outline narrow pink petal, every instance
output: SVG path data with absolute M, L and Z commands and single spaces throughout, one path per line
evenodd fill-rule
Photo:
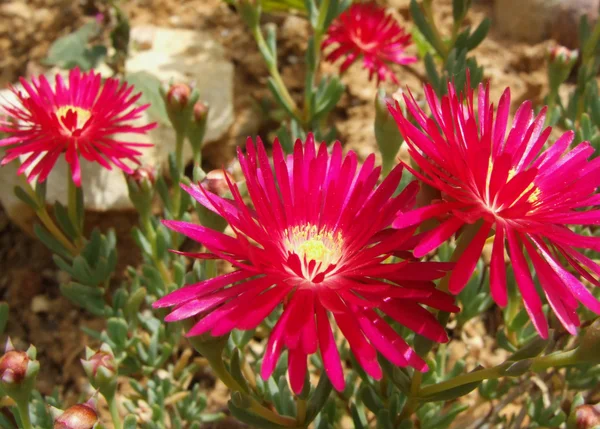
M 474 271 L 486 241 L 492 225 L 486 222 L 482 224 L 479 230 L 460 257 L 450 277 L 449 286 L 450 292 L 455 294 L 461 291 L 467 284 Z
M 507 305 L 507 295 L 506 272 L 504 253 L 504 234 L 504 227 L 500 225 L 496 224 L 496 228 L 490 263 L 490 286 L 491 294 L 494 300 L 499 306 L 504 307 Z
M 512 229 L 508 229 L 507 234 L 510 254 L 516 281 L 524 301 L 525 307 L 536 329 L 542 338 L 548 338 L 548 324 L 542 308 L 542 302 L 536 291 L 530 272 L 529 268 L 522 251 L 516 234 Z
M 315 306 L 317 321 L 319 347 L 321 354 L 325 371 L 328 377 L 336 390 L 342 392 L 345 387 L 345 383 L 342 366 L 330 323 L 325 310 L 317 301 Z

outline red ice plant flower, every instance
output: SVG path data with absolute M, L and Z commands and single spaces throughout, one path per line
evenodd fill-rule
M 573 132 L 566 132 L 555 143 L 545 147 L 552 129 L 544 127 L 546 107 L 536 117 L 529 101 L 524 102 L 517 111 L 511 128 L 507 130 L 511 94 L 507 87 L 495 110 L 489 96 L 489 86 L 480 85 L 476 107 L 473 90 L 469 89 L 466 97 L 458 94 L 453 86 L 449 85 L 449 94 L 439 99 L 429 85 L 424 90 L 433 118 L 428 118 L 412 96 L 404 96 L 408 110 L 420 127 L 415 126 L 404 117 L 398 103 L 390 108 L 408 145 L 410 153 L 420 170 L 412 173 L 441 192 L 441 202 L 398 216 L 393 227 L 405 228 L 433 217 L 441 218 L 440 225 L 428 232 L 414 250 L 414 256 L 420 257 L 439 246 L 465 225 L 478 230 L 457 263 L 449 279 L 449 291 L 456 294 L 463 288 L 471 276 L 490 232 L 494 234 L 490 268 L 490 284 L 492 297 L 501 307 L 507 304 L 505 249 L 506 242 L 512 268 L 527 311 L 540 335 L 545 338 L 548 334 L 548 324 L 542 309 L 542 300 L 537 291 L 526 259 L 528 255 L 550 306 L 568 331 L 575 334 L 580 322 L 576 313 L 579 301 L 594 312 L 600 313 L 600 304 L 584 285 L 562 265 L 564 261 L 584 278 L 596 286 L 600 284 L 592 274 L 600 275 L 600 266 L 575 248 L 600 250 L 600 238 L 581 235 L 570 230 L 566 225 L 600 225 L 600 210 L 580 210 L 600 203 L 600 195 L 595 194 L 600 178 L 600 158 L 588 161 L 594 150 L 587 141 L 569 150 L 574 137 Z
M 155 123 L 142 126 L 131 125 L 130 121 L 137 120 L 149 105 L 135 106 L 142 94 L 132 95 L 134 88 L 113 78 L 102 81 L 101 76 L 93 72 L 82 73 L 76 68 L 69 72 L 68 83 L 57 73 L 54 90 L 44 76 L 32 79 L 31 84 L 21 77 L 23 92 L 13 87 L 12 90 L 18 98 L 19 104 L 1 106 L 9 116 L 9 121 L 0 121 L 0 132 L 8 133 L 9 137 L 0 140 L 0 147 L 8 146 L 5 157 L 0 161 L 3 165 L 21 156 L 28 156 L 18 170 L 20 175 L 33 165 L 27 180 L 45 181 L 61 154 L 65 153 L 65 158 L 71 168 L 73 180 L 78 187 L 81 183 L 80 156 L 89 161 L 98 163 L 107 169 L 111 169 L 111 163 L 130 174 L 134 171 L 123 160 L 139 163 L 136 158 L 141 153 L 133 148 L 151 145 L 116 141 L 113 135 L 119 133 L 143 133 L 155 127 Z
M 408 251 L 417 243 L 413 236 L 416 226 L 396 231 L 389 226 L 400 211 L 411 209 L 419 186 L 414 181 L 398 196 L 392 197 L 400 181 L 403 167 L 397 168 L 376 188 L 381 168 L 374 168 L 374 156 L 370 156 L 357 172 L 357 155 L 351 151 L 344 157 L 338 141 L 329 155 L 325 143 L 317 147 L 311 134 L 305 144 L 297 140 L 293 154 L 286 158 L 278 142 L 273 147 L 274 172 L 261 140 L 256 146 L 248 139 L 246 156 L 238 148 L 238 155 L 253 208 L 245 204 L 236 185 L 225 175 L 233 200 L 221 198 L 201 186 L 183 187 L 201 204 L 224 217 L 234 231 L 233 238 L 200 225 L 175 221 L 164 221 L 167 226 L 203 244 L 209 253 L 186 254 L 196 258 L 220 258 L 232 264 L 236 271 L 181 288 L 156 302 L 154 307 L 176 307 L 164 320 L 173 321 L 196 317 L 196 323 L 186 335 L 195 336 L 210 332 L 214 336 L 227 335 L 232 329 L 249 330 L 255 328 L 279 305 L 283 303 L 283 311 L 271 333 L 266 348 L 261 373 L 265 379 L 271 375 L 283 348 L 288 348 L 288 366 L 291 385 L 296 394 L 302 390 L 307 367 L 307 357 L 320 349 L 326 373 L 337 390 L 344 389 L 344 376 L 330 321 L 332 316 L 359 363 L 373 377 L 379 379 L 383 374 L 376 357 L 378 351 L 395 365 L 412 367 L 425 372 L 428 366 L 383 319 L 384 315 L 437 343 L 448 341 L 445 330 L 422 304 L 447 311 L 458 311 L 451 296 L 435 289 L 434 280 L 443 276 L 450 265 L 432 262 L 415 262 Z M 386 263 L 392 254 L 407 258 L 398 262 Z
M 348 10 L 342 13 L 334 23 L 329 27 L 327 39 L 323 42 L 323 48 L 333 45 L 338 45 L 329 52 L 326 59 L 333 62 L 342 57 L 346 57 L 340 69 L 343 74 L 352 64 L 362 56 L 364 68 L 369 71 L 369 80 L 376 74 L 378 83 L 389 78 L 397 84 L 398 80 L 389 67 L 389 62 L 403 65 L 417 62 L 416 56 L 407 55 L 405 51 L 411 42 L 411 35 L 391 16 L 386 13 L 385 9 L 372 2 L 366 3 L 356 3 L 350 6 Z

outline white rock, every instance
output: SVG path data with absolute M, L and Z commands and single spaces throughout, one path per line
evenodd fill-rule
M 144 71 L 152 74 L 164 83 L 168 83 L 171 79 L 176 82 L 185 82 L 195 86 L 200 93 L 200 99 L 210 104 L 206 142 L 215 141 L 222 137 L 233 122 L 233 65 L 224 58 L 222 47 L 205 34 L 188 30 L 177 30 L 154 27 L 139 27 L 132 30 L 132 45 L 135 46 L 137 34 L 144 35 L 143 51 L 132 51 L 126 67 L 129 73 Z M 99 166 L 82 160 L 82 184 L 85 194 L 85 205 L 88 210 L 100 211 L 132 209 L 122 171 L 116 168 L 110 171 Z M 154 147 L 141 149 L 141 164 L 153 166 L 165 165 L 170 151 L 175 149 L 174 131 L 167 125 L 160 125 L 146 135 L 128 134 L 122 136 L 122 140 L 130 142 L 153 143 Z M 27 208 L 13 194 L 13 186 L 20 182 L 16 177 L 16 163 L 0 168 L 0 201 L 13 221 L 22 225 Z M 66 203 L 68 166 L 62 157 L 48 179 L 47 199 L 50 204 L 57 200 Z M 16 101 L 14 94 L 8 89 L 0 91 L 0 105 Z M 141 126 L 152 121 L 145 113 L 137 122 Z M 191 160 L 191 150 L 186 143 L 184 154 L 186 160 Z M 148 34 L 152 35 L 151 47 L 147 44 Z M 106 67 L 100 67 L 99 72 L 105 74 Z
M 537 43 L 549 38 L 554 38 L 557 42 L 570 48 L 577 48 L 577 29 L 581 15 L 587 15 L 591 22 L 596 22 L 600 0 L 495 0 L 494 11 L 494 21 L 497 28 L 502 34 L 511 38 L 530 43 Z

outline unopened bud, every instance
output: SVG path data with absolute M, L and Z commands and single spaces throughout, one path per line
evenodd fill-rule
M 94 377 L 100 367 L 105 368 L 110 371 L 115 372 L 116 368 L 114 357 L 110 354 L 102 351 L 99 351 L 93 355 L 89 360 L 91 364 L 91 372 Z
M 555 45 L 548 49 L 548 56 L 550 61 L 572 62 L 578 59 L 578 50 L 571 50 L 563 46 L 559 45 Z
M 201 101 L 199 101 L 194 104 L 191 121 L 187 131 L 189 141 L 192 147 L 194 161 L 197 165 L 201 163 L 201 151 L 207 126 L 207 121 L 209 110 L 209 105 Z
M 117 377 L 118 367 L 111 349 L 107 344 L 103 344 L 100 350 L 96 352 L 89 348 L 86 348 L 86 359 L 81 360 L 83 368 L 93 387 L 99 390 L 101 394 L 107 397 L 114 395 L 117 385 Z
M 13 350 L 9 350 L 0 359 L 0 379 L 5 383 L 20 383 L 25 377 L 27 372 L 28 364 L 30 360 L 26 352 Z
M 234 179 L 230 173 L 223 169 L 216 169 L 209 172 L 208 173 L 202 183 L 205 189 L 219 196 L 223 197 L 226 193 L 230 191 L 229 187 L 228 182 L 233 183 Z
M 141 186 L 144 182 L 148 181 L 152 186 L 156 181 L 156 169 L 152 167 L 148 166 L 143 166 L 136 169 L 130 176 L 137 184 Z
M 578 58 L 578 50 L 569 50 L 569 49 L 559 45 L 558 45 L 548 50 L 548 58 L 549 62 L 548 67 L 548 76 L 550 89 L 556 91 L 561 84 L 567 80 Z
M 98 421 L 98 415 L 94 404 L 91 400 L 84 404 L 77 404 L 69 408 L 60 415 L 54 422 L 54 429 L 93 429 Z
M 207 104 L 201 101 L 199 101 L 194 105 L 193 114 L 193 120 L 196 122 L 205 122 L 208 114 L 209 108 Z
M 600 410 L 598 405 L 594 406 L 590 405 L 582 405 L 577 407 L 575 412 L 576 414 L 576 425 L 577 429 L 591 429 L 597 427 L 600 423 Z
M 166 101 L 169 108 L 177 109 L 181 110 L 186 107 L 190 99 L 192 91 L 191 87 L 189 85 L 181 83 L 177 83 L 170 86 L 166 96 Z

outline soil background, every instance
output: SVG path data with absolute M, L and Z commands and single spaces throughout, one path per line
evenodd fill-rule
M 35 344 L 42 367 L 37 387 L 44 394 L 50 394 L 56 386 L 69 404 L 77 402 L 87 386 L 79 361 L 89 340 L 80 329 L 81 325 L 102 330 L 102 321 L 91 317 L 61 297 L 58 287 L 62 279 L 47 250 L 27 233 L 22 231 L 0 210 L 0 299 L 9 302 L 11 315 L 7 330 L 16 347 L 24 349 L 31 343 Z M 208 31 L 222 44 L 235 67 L 235 123 L 223 139 L 204 148 L 205 169 L 217 168 L 233 159 L 235 146 L 245 143 L 246 136 L 259 134 L 269 142 L 276 125 L 256 108 L 257 102 L 269 97 L 266 82 L 268 73 L 254 42 L 236 13 L 221 0 L 123 0 L 124 9 L 128 12 L 132 26 L 143 24 Z M 23 76 L 28 77 L 45 71 L 40 62 L 53 40 L 72 31 L 102 10 L 91 0 L 3 0 L 0 4 L 0 88 Z M 514 107 L 526 98 L 540 104 L 547 87 L 545 56 L 550 42 L 532 45 L 505 40 L 494 28 L 476 52 L 477 60 L 485 68 L 486 78 L 491 80 L 492 98 L 497 100 L 505 87 L 511 86 Z M 341 142 L 364 157 L 377 150 L 373 130 L 375 85 L 359 65 L 354 65 L 343 77 L 348 89 L 332 116 Z M 267 15 L 264 20 L 278 26 L 280 65 L 283 77 L 293 95 L 301 102 L 303 82 L 303 60 L 309 28 L 305 20 L 298 16 Z M 493 349 L 493 341 L 485 334 L 491 321 L 478 319 L 466 327 L 461 338 L 448 351 L 457 358 L 469 354 L 471 363 L 498 364 L 504 355 Z M 132 213 L 89 213 L 86 226 L 116 227 L 120 244 L 120 267 L 135 263 L 140 257 L 131 251 L 130 229 L 136 218 Z M 422 64 L 417 64 L 410 70 L 399 67 L 395 69 L 402 85 L 419 94 L 424 70 Z M 228 394 L 222 385 L 209 381 L 207 391 L 212 409 L 224 409 Z M 436 0 L 435 17 L 447 29 L 452 28 L 451 0 Z M 475 4 L 468 18 L 470 24 L 475 25 L 486 16 L 492 16 L 490 3 L 480 2 Z M 388 0 L 399 20 L 409 24 L 408 0 Z M 489 407 L 475 406 L 457 421 L 456 427 L 463 426 L 489 411 Z M 335 71 L 336 65 L 323 64 L 322 72 Z M 398 89 L 388 83 L 385 87 L 390 93 Z M 474 405 L 478 398 L 470 396 L 465 399 Z

